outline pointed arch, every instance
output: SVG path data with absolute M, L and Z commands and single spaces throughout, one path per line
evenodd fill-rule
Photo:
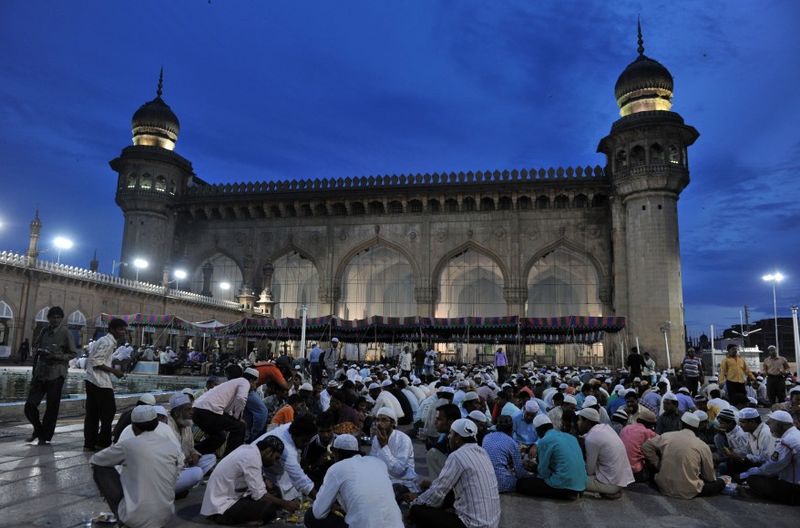
M 224 300 L 235 301 L 237 293 L 244 282 L 244 272 L 242 264 L 228 252 L 222 249 L 216 248 L 205 253 L 205 258 L 195 260 L 196 264 L 193 268 L 189 281 L 191 291 L 202 294 L 210 295 L 215 298 Z M 208 264 L 212 266 L 210 281 L 206 281 L 205 268 Z
M 320 287 L 321 283 L 319 270 L 315 260 L 309 253 L 291 242 L 286 246 L 272 255 L 268 261 L 272 267 L 272 274 L 269 286 L 274 303 L 272 313 L 275 318 L 293 317 L 301 317 L 301 307 L 306 305 L 308 317 L 316 317 L 320 315 Z
M 322 278 L 322 270 L 320 269 L 320 265 L 317 258 L 312 253 L 296 243 L 292 239 L 276 250 L 271 252 L 264 263 L 269 262 L 274 263 L 279 259 L 293 252 L 295 252 L 312 263 L 318 275 Z
M 4 301 L 0 300 L 0 319 L 14 319 L 14 311 L 10 305 Z
M 418 264 L 409 251 L 403 247 L 384 238 L 378 235 L 353 247 L 339 260 L 334 276 L 334 285 L 338 287 L 341 283 L 345 269 L 352 258 L 359 253 L 374 246 L 383 246 L 399 253 L 407 260 L 411 267 L 415 283 L 419 285 L 420 276 L 420 272 Z
M 499 255 L 491 250 L 473 241 L 467 241 L 445 254 L 438 262 L 433 271 L 431 278 L 431 284 L 437 284 L 439 280 L 442 271 L 447 264 L 455 257 L 469 250 L 473 250 L 486 256 L 496 263 L 502 274 L 504 283 L 507 284 L 509 283 L 510 274 L 507 266 Z
M 48 323 L 47 314 L 50 308 L 49 306 L 44 307 L 38 311 L 35 317 L 35 322 L 38 323 Z
M 69 326 L 84 327 L 87 325 L 87 320 L 84 314 L 79 310 L 74 310 L 67 318 L 67 323 Z
M 436 285 L 436 294 L 434 316 L 439 317 L 490 316 L 502 316 L 507 314 L 507 304 L 504 297 L 504 290 L 509 282 L 509 274 L 505 264 L 498 255 L 474 242 L 470 241 L 450 251 L 436 265 L 432 279 L 432 284 Z

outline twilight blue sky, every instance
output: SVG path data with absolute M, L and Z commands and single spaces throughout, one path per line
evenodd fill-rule
M 635 16 L 642 14 L 646 52 L 669 68 L 675 79 L 674 109 L 702 133 L 690 152 L 692 182 L 679 200 L 687 325 L 691 333 L 738 322 L 740 305 L 750 304 L 756 317 L 772 314 L 771 293 L 759 276 L 777 267 L 789 277 L 778 291 L 781 314 L 800 299 L 800 265 L 797 230 L 800 219 L 800 105 L 797 101 L 800 1 L 678 1 L 440 0 L 308 2 L 270 1 L 103 1 L 52 2 L 4 0 L 0 4 L 0 208 L 0 248 L 23 252 L 34 208 L 41 207 L 44 247 L 59 233 L 73 237 L 78 245 L 61 260 L 85 267 L 95 247 L 105 272 L 119 253 L 123 218 L 113 199 L 116 176 L 106 163 L 130 142 L 130 117 L 139 105 L 153 98 L 159 66 L 165 66 L 165 98 L 182 121 L 177 151 L 192 161 L 198 175 L 211 182 L 603 164 L 595 148 L 618 115 L 612 90 L 617 76 L 635 57 Z

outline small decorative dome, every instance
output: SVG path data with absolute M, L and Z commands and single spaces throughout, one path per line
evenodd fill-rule
M 174 150 L 180 128 L 179 120 L 162 98 L 163 88 L 163 69 L 162 67 L 159 79 L 156 98 L 140 107 L 132 117 L 133 145 L 156 146 L 169 150 Z
M 635 61 L 628 65 L 619 77 L 615 86 L 615 95 L 621 116 L 644 111 L 667 111 L 671 109 L 673 90 L 673 78 L 669 71 L 659 62 L 644 55 L 643 41 L 640 23 L 638 29 L 638 51 L 639 55 Z

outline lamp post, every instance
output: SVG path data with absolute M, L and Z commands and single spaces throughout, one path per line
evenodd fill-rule
M 74 244 L 73 244 L 72 240 L 62 236 L 58 236 L 52 241 L 57 250 L 57 264 L 61 263 L 60 262 L 60 255 L 62 250 L 68 250 L 72 248 Z
M 797 371 L 797 376 L 800 380 L 800 361 L 797 360 L 800 356 L 800 332 L 798 324 L 798 306 L 794 305 L 791 308 L 792 313 L 793 327 L 794 346 L 795 352 L 795 360 Z
M 139 274 L 140 270 L 145 269 L 149 266 L 149 262 L 147 260 L 140 258 L 136 258 L 133 262 L 134 267 L 136 268 L 136 272 L 135 279 L 138 283 L 139 279 Z
M 776 271 L 776 272 L 762 276 L 762 280 L 763 280 L 772 284 L 773 300 L 774 317 L 775 339 L 775 344 L 776 350 L 779 354 L 779 340 L 778 329 L 777 308 L 776 287 L 785 277 L 781 273 Z
M 186 271 L 182 269 L 176 269 L 173 274 L 175 278 L 176 288 L 174 289 L 179 290 L 179 285 L 180 281 L 186 279 L 188 275 Z

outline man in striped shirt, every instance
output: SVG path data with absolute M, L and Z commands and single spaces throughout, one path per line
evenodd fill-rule
M 409 514 L 411 519 L 418 528 L 498 528 L 500 518 L 500 504 L 497 479 L 490 459 L 486 452 L 476 442 L 477 428 L 473 422 L 467 419 L 457 419 L 451 426 L 448 439 L 450 444 L 451 452 L 439 476 L 422 495 L 407 494 L 406 497 L 413 500 Z M 454 513 L 444 509 L 451 506 L 445 499 L 452 490 L 454 498 L 453 507 Z
M 696 395 L 700 384 L 702 381 L 703 367 L 702 360 L 695 357 L 695 352 L 694 348 L 688 348 L 687 354 L 682 363 L 682 367 L 683 375 L 686 386 L 689 390 L 692 396 Z

